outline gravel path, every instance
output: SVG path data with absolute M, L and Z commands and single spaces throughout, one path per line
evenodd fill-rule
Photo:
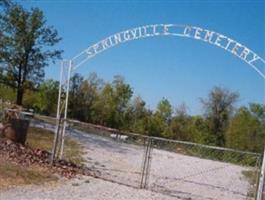
M 129 187 L 106 181 L 100 179 L 96 179 L 91 177 L 82 177 L 81 179 L 77 179 L 69 181 L 62 181 L 55 185 L 47 185 L 42 187 L 38 186 L 33 186 L 19 187 L 15 189 L 9 191 L 2 194 L 0 192 L 0 199 L 3 200 L 128 200 L 132 199 L 137 200 L 172 200 L 177 198 L 161 194 L 162 193 L 157 193 L 146 190 L 142 190 Z
M 110 138 L 89 134 L 76 130 L 71 130 L 70 135 L 79 140 L 81 144 L 85 147 L 85 158 L 87 161 L 87 166 L 101 171 L 101 177 L 114 182 L 88 177 L 83 177 L 79 180 L 67 181 L 52 187 L 47 187 L 33 186 L 18 188 L 1 194 L 0 199 L 17 200 L 25 199 L 30 200 L 72 199 L 79 200 L 88 199 L 113 200 L 130 199 L 134 200 L 153 199 L 167 199 L 198 200 L 245 200 L 250 186 L 241 172 L 250 169 L 231 164 L 188 156 L 174 153 L 162 150 L 154 149 L 152 153 L 151 173 L 148 186 L 150 190 L 144 190 L 136 189 L 140 184 L 141 170 L 144 153 L 144 147 L 135 145 L 118 142 Z M 44 128 L 53 129 L 53 126 L 46 124 Z

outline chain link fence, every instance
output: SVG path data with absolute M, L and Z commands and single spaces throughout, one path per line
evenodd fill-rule
M 148 186 L 149 189 L 160 192 L 183 199 L 187 199 L 206 200 L 206 199 L 227 200 L 255 199 L 256 195 L 261 158 L 261 154 L 246 152 L 223 148 L 191 143 L 187 142 L 170 140 L 158 138 L 152 138 L 152 144 L 153 150 L 151 156 L 151 162 Z
M 177 199 L 194 200 L 254 200 L 256 197 L 262 155 L 260 154 L 198 144 L 193 143 L 146 136 L 132 133 L 126 133 L 115 130 L 76 121 L 69 120 L 66 135 L 70 136 L 78 140 L 83 147 L 84 151 L 84 158 L 86 161 L 86 166 L 98 172 L 98 177 L 102 179 L 133 187 L 138 188 L 144 188 L 171 196 Z M 50 120 L 50 124 L 54 124 L 54 120 Z M 55 126 L 44 125 L 50 128 Z
M 95 129 L 91 131 L 91 127 L 86 126 L 83 124 L 71 123 L 70 128 L 66 129 L 69 131 L 70 135 L 81 140 L 85 151 L 84 157 L 87 162 L 86 163 L 87 166 L 95 171 L 98 171 L 98 177 L 121 184 L 138 188 L 141 183 L 142 169 L 143 161 L 145 150 L 146 137 L 138 135 L 128 135 L 122 134 L 115 132 L 111 132 L 100 130 Z

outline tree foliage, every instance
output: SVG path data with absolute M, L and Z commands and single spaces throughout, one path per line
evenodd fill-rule
M 147 135 L 211 145 L 216 145 L 244 150 L 260 152 L 263 148 L 265 137 L 265 104 L 250 103 L 247 107 L 234 108 L 234 103 L 238 96 L 238 94 L 223 88 L 218 88 L 214 87 L 209 93 L 208 97 L 203 100 L 202 106 L 204 106 L 205 111 L 204 115 L 189 115 L 187 106 L 183 104 L 174 107 L 166 98 L 162 98 L 158 103 L 155 110 L 148 109 L 146 103 L 140 96 L 134 96 L 132 88 L 121 76 L 115 76 L 112 81 L 106 82 L 101 79 L 94 72 L 86 79 L 79 74 L 75 74 L 71 79 L 69 100 L 68 117 L 82 121 Z M 50 80 L 45 80 L 35 91 L 29 90 L 25 91 L 24 107 L 31 108 L 40 113 L 55 116 L 56 112 L 58 93 L 58 81 Z M 0 96 L 6 100 L 14 100 L 15 96 L 15 90 L 5 85 L 0 85 Z
M 240 95 L 236 92 L 232 92 L 224 88 L 218 87 L 214 87 L 210 92 L 207 99 L 201 99 L 202 103 L 204 107 L 206 119 L 208 120 L 210 134 L 211 132 L 213 141 L 212 142 L 210 142 L 219 146 L 224 146 L 225 142 L 225 138 L 224 134 L 229 123 L 230 117 L 232 116 L 234 108 L 234 104 L 237 100 L 239 96 Z
M 15 88 L 17 92 L 16 99 L 16 103 L 20 105 L 22 104 L 23 96 L 26 89 L 36 88 L 43 80 L 44 76 L 44 67 L 48 65 L 50 61 L 55 61 L 58 57 L 60 59 L 61 51 L 51 48 L 61 40 L 57 32 L 52 26 L 45 25 L 47 24 L 42 11 L 37 8 L 32 8 L 30 11 L 26 10 L 20 5 L 12 5 L 0 18 L 0 28 L 1 32 L 0 37 L 0 82 L 10 86 L 10 87 Z
M 260 152 L 264 149 L 265 133 L 265 124 L 263 120 L 264 115 L 260 115 L 260 113 L 264 113 L 265 109 L 264 105 L 255 104 L 250 104 L 249 107 L 243 107 L 238 110 L 236 114 L 231 121 L 229 125 L 228 129 L 226 133 L 226 146 L 233 148 L 244 150 Z

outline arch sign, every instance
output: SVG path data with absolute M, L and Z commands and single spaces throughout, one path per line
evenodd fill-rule
M 250 49 L 238 42 L 222 34 L 212 31 L 198 27 L 186 25 L 166 24 L 155 24 L 153 25 L 148 25 L 134 28 L 123 31 L 110 36 L 104 39 L 89 47 L 85 50 L 76 56 L 72 59 L 73 65 L 73 70 L 77 69 L 78 67 L 89 59 L 106 50 L 110 48 L 119 44 L 127 42 L 133 40 L 146 38 L 150 37 L 161 36 L 173 36 L 184 37 L 203 41 L 221 48 L 229 52 L 238 57 L 244 61 L 248 64 L 255 70 L 265 79 L 265 76 L 259 68 L 265 67 L 265 62 L 260 56 Z M 80 58 L 85 58 L 82 59 L 80 63 Z
M 63 152 L 65 130 L 67 123 L 67 112 L 69 92 L 69 88 L 71 73 L 73 72 L 85 62 L 100 53 L 119 44 L 138 39 L 160 36 L 176 36 L 185 38 L 189 38 L 202 41 L 214 45 L 227 51 L 238 57 L 250 66 L 265 80 L 265 75 L 261 69 L 265 69 L 265 61 L 257 54 L 249 48 L 234 40 L 222 34 L 198 27 L 188 25 L 166 24 L 155 24 L 151 25 L 147 25 L 134 28 L 119 32 L 100 41 L 89 47 L 70 60 L 66 61 L 62 61 L 60 79 L 60 83 L 58 99 L 57 114 L 57 124 L 55 132 L 54 142 L 52 152 L 51 161 L 53 163 L 54 157 L 58 155 L 62 158 Z M 64 111 L 63 120 L 61 124 L 61 113 Z

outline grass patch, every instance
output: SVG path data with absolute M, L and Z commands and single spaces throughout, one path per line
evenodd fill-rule
M 242 173 L 246 178 L 251 185 L 255 185 L 257 181 L 256 179 L 257 177 L 256 176 L 257 172 L 253 170 L 246 170 L 242 171 Z
M 46 182 L 57 181 L 58 177 L 54 175 L 46 169 L 41 168 L 37 166 L 24 167 L 12 162 L 6 160 L 2 158 L 0 159 L 0 191 L 2 190 L 1 189 L 5 189 L 16 186 L 28 184 L 42 184 Z
M 48 168 L 44 168 L 37 165 L 34 165 L 25 167 L 13 162 L 7 160 L 4 154 L 0 156 L 0 191 L 11 187 L 28 184 L 42 184 L 46 182 L 56 181 L 59 178 L 50 172 Z M 44 150 L 51 151 L 54 136 L 53 132 L 40 128 L 30 127 L 28 131 L 27 139 L 26 144 L 33 148 L 36 148 Z M 66 160 L 71 161 L 77 164 L 82 164 L 84 161 L 82 157 L 82 148 L 80 144 L 76 140 L 65 137 L 65 147 L 64 156 Z
M 33 148 L 37 148 L 49 151 L 51 151 L 54 137 L 54 133 L 51 131 L 45 129 L 33 127 L 30 127 L 28 132 L 26 144 L 27 144 Z M 64 159 L 71 161 L 77 164 L 82 164 L 84 161 L 83 157 L 82 159 L 83 150 L 80 144 L 75 140 L 71 138 L 67 137 L 65 137 L 64 154 Z
M 248 197 L 255 197 L 257 186 L 257 171 L 255 170 L 245 170 L 243 171 L 242 172 L 242 173 L 245 177 L 248 182 L 249 182 L 250 186 L 248 193 Z

